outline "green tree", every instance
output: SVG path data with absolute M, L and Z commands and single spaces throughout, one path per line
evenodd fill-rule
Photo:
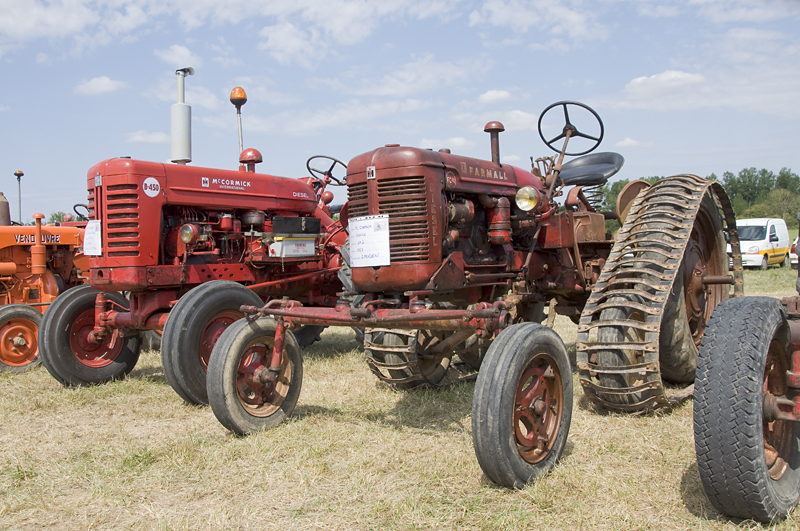
M 791 169 L 785 167 L 780 170 L 776 179 L 776 188 L 780 189 L 784 189 L 796 194 L 800 193 L 800 176 L 792 172 Z
M 46 222 L 47 224 L 51 224 L 64 221 L 65 212 L 59 211 L 51 214 L 49 218 L 48 218 Z
M 768 193 L 764 200 L 751 206 L 744 211 L 741 218 L 781 218 L 785 220 L 789 228 L 798 228 L 798 222 L 796 215 L 800 208 L 800 194 L 794 193 L 785 189 L 774 189 Z

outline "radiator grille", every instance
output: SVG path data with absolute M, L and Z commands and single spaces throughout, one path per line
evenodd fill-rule
M 134 184 L 107 185 L 105 199 L 107 245 L 109 257 L 131 257 L 139 255 L 138 208 L 138 185 Z
M 391 263 L 428 261 L 430 248 L 428 222 L 428 209 L 426 193 L 426 183 L 423 176 L 412 176 L 379 180 L 377 184 L 379 213 L 389 215 L 390 223 L 390 239 Z

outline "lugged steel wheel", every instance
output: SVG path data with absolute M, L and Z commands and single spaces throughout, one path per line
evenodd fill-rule
M 0 308 L 0 372 L 24 372 L 42 363 L 39 357 L 38 332 L 42 317 L 42 313 L 30 306 L 22 304 L 12 304 Z
M 664 179 L 639 193 L 618 233 L 614 246 L 581 316 L 576 346 L 580 380 L 588 398 L 610 409 L 636 411 L 672 405 L 691 395 L 691 387 L 667 397 L 661 378 L 674 382 L 689 383 L 693 381 L 697 357 L 697 348 L 714 307 L 730 295 L 730 282 L 734 283 L 734 295 L 742 295 L 742 272 L 738 236 L 730 202 L 720 184 L 694 176 L 682 175 Z M 720 207 L 723 211 L 733 251 L 733 276 L 727 284 L 728 264 Z
M 289 333 L 284 334 L 283 354 L 277 378 L 274 382 L 265 381 L 262 375 L 269 370 L 277 324 L 272 318 L 261 318 L 254 321 L 241 319 L 226 329 L 215 344 L 208 367 L 208 390 L 209 402 L 216 417 L 225 427 L 237 434 L 244 435 L 275 427 L 286 419 L 292 413 L 300 395 L 303 373 L 303 365 L 299 347 L 294 336 Z
M 473 397 L 472 422 L 473 444 L 479 464 L 488 478 L 499 485 L 511 488 L 521 488 L 549 472 L 560 458 L 566 444 L 570 423 L 573 400 L 572 378 L 569 360 L 563 341 L 554 331 L 538 323 L 523 323 L 513 325 L 503 330 L 489 348 L 478 376 Z
M 730 516 L 769 522 L 784 519 L 800 498 L 800 425 L 781 416 L 782 409 L 792 409 L 794 401 L 786 396 L 788 390 L 787 371 L 798 369 L 790 366 L 789 331 L 786 311 L 778 300 L 765 297 L 743 297 L 725 301 L 718 305 L 708 323 L 701 345 L 695 385 L 694 416 L 694 434 L 698 468 L 705 492 L 715 509 Z
M 447 374 L 451 359 L 452 350 L 437 356 L 424 354 L 427 347 L 450 333 L 424 330 L 405 330 L 367 329 L 364 341 L 365 353 L 370 366 L 379 378 L 390 383 L 399 389 L 410 389 L 426 385 L 437 386 Z

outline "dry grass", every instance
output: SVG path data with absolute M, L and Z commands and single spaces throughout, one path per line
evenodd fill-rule
M 436 391 L 395 392 L 375 383 L 349 330 L 328 330 L 319 344 L 305 352 L 305 379 L 300 402 L 293 418 L 275 430 L 247 438 L 233 437 L 217 423 L 209 408 L 186 406 L 165 382 L 156 353 L 147 353 L 128 380 L 91 388 L 63 389 L 41 368 L 20 375 L 0 374 L 0 529 L 428 529 L 713 529 L 758 528 L 756 524 L 732 522 L 716 513 L 703 495 L 694 457 L 691 401 L 671 413 L 639 417 L 601 414 L 588 405 L 575 379 L 576 403 L 566 455 L 552 475 L 522 491 L 499 489 L 484 481 L 472 450 L 470 430 L 471 383 Z M 773 269 L 766 273 L 746 272 L 746 293 L 781 296 L 793 294 L 794 272 Z M 574 356 L 575 326 L 559 318 L 557 328 Z M 777 529 L 800 529 L 800 517 L 792 517 Z

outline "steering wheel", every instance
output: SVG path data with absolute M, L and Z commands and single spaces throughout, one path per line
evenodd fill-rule
M 604 128 L 602 120 L 596 112 L 591 108 L 583 103 L 572 101 L 562 101 L 550 105 L 541 113 L 538 123 L 538 130 L 541 138 L 545 144 L 553 150 L 560 153 L 561 149 L 554 147 L 553 144 L 557 141 L 566 137 L 567 132 L 571 131 L 570 138 L 578 137 L 585 138 L 591 141 L 595 141 L 594 145 L 590 148 L 584 151 L 575 153 L 565 152 L 564 155 L 574 156 L 583 155 L 589 153 L 598 147 L 602 140 L 604 135 Z M 568 106 L 575 106 L 583 108 L 589 111 L 596 119 L 600 126 L 600 132 L 599 137 L 594 137 L 581 132 L 571 123 L 569 115 Z M 565 121 L 565 125 L 561 133 L 550 140 L 546 140 L 542 132 L 542 122 L 546 113 L 552 109 L 559 106 L 563 107 Z
M 309 158 L 306 165 L 309 172 L 312 176 L 319 176 L 324 180 L 325 177 L 329 177 L 334 184 L 341 186 L 346 184 L 345 180 L 346 178 L 347 165 L 339 160 L 329 156 L 317 155 Z M 315 159 L 321 159 L 331 161 L 330 167 L 326 170 L 320 170 L 312 167 L 311 164 Z M 333 176 L 333 171 L 337 164 L 344 168 L 345 174 L 344 178 L 340 179 Z
M 89 216 L 88 218 L 89 212 L 88 205 L 84 204 L 76 204 L 73 206 L 73 210 L 78 217 L 78 221 L 89 221 Z M 85 215 L 80 213 L 78 210 L 79 207 L 83 209 L 85 209 L 86 213 Z

